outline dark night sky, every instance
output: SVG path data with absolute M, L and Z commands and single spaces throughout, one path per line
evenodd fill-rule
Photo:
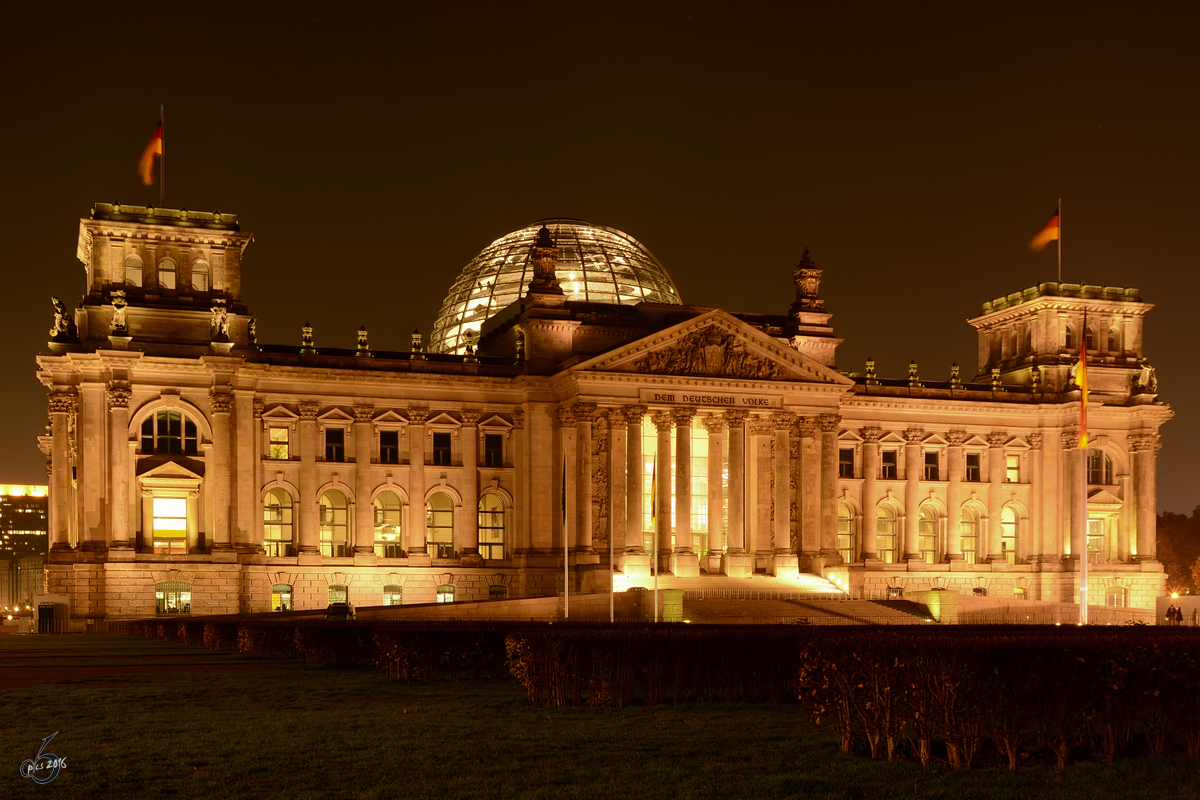
M 1165 426 L 1160 462 L 1160 510 L 1188 511 L 1200 501 L 1189 453 L 1200 435 L 1200 372 L 1189 354 L 1200 287 L 1197 250 L 1200 120 L 1199 5 L 1192 3 L 696 3 L 243 4 L 138 4 L 79 10 L 25 3 L 6 7 L 0 215 L 10 289 L 0 329 L 6 343 L 0 482 L 45 482 L 36 442 L 47 413 L 32 357 L 45 351 L 53 294 L 74 306 L 83 291 L 83 269 L 74 257 L 78 220 L 97 201 L 158 205 L 158 187 L 142 188 L 134 168 L 164 102 L 167 110 L 167 207 L 234 212 L 257 238 L 246 253 L 244 297 L 257 316 L 260 342 L 299 344 L 301 324 L 312 321 L 317 345 L 352 347 L 358 325 L 365 322 L 375 349 L 404 349 L 414 326 L 428 333 L 447 288 L 465 263 L 494 238 L 542 217 L 572 216 L 627 231 L 649 247 L 672 274 L 686 303 L 783 314 L 794 297 L 789 274 L 807 245 L 825 271 L 822 293 L 841 337 L 837 366 L 857 372 L 872 354 L 883 377 L 903 377 L 913 357 L 927 379 L 945 379 L 952 360 L 974 374 L 977 340 L 966 319 L 979 313 L 981 302 L 1055 277 L 1055 252 L 1031 253 L 1026 244 L 1063 196 L 1064 281 L 1137 286 L 1156 307 L 1147 318 L 1146 350 L 1177 418 Z

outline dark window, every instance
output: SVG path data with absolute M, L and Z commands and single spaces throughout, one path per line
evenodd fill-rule
M 325 434 L 326 451 L 325 460 L 328 462 L 343 462 L 345 450 L 345 431 L 341 428 L 327 428 Z
M 497 468 L 503 467 L 503 436 L 499 434 L 485 434 L 485 466 Z
M 489 588 L 489 600 L 504 600 L 507 596 L 507 587 L 502 585 L 491 585 Z
M 939 473 L 939 459 L 937 451 L 928 451 L 924 453 L 924 480 L 935 481 L 940 480 Z
M 447 466 L 451 465 L 451 434 L 447 432 L 435 432 L 433 435 L 433 464 L 439 466 Z
M 854 478 L 854 448 L 839 448 L 839 477 L 844 478 Z
M 981 453 L 968 453 L 966 456 L 966 475 L 965 480 L 969 482 L 980 482 L 982 479 L 981 464 Z
M 383 464 L 399 464 L 399 432 L 394 430 L 390 431 L 385 430 L 380 432 L 380 450 L 379 461 Z
M 1113 483 L 1113 466 L 1112 459 L 1101 450 L 1089 449 L 1087 456 L 1087 479 L 1089 484 L 1098 484 L 1109 485 Z
M 141 432 L 143 454 L 177 454 L 196 455 L 198 451 L 198 438 L 196 424 L 177 411 L 160 411 L 154 416 L 143 421 Z
M 881 452 L 881 478 L 886 479 L 896 479 L 898 474 L 898 466 L 897 451 L 891 450 Z

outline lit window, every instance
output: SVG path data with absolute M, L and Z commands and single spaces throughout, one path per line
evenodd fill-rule
M 1099 449 L 1089 449 L 1087 457 L 1087 479 L 1089 484 L 1111 485 L 1113 481 L 1113 463 L 1111 457 Z
M 1104 563 L 1104 519 L 1087 519 L 1087 550 L 1089 563 L 1095 564 Z
M 503 436 L 500 434 L 485 434 L 485 466 L 492 468 L 500 468 L 504 466 L 503 455 Z
M 436 603 L 453 603 L 454 601 L 455 591 L 453 585 L 439 585 L 436 590 Z
M 479 504 L 478 526 L 479 534 L 479 552 L 484 559 L 495 560 L 504 559 L 505 519 L 505 508 L 502 498 L 495 494 L 489 493 L 482 497 Z
M 154 497 L 152 502 L 153 514 L 153 545 L 155 553 L 185 553 L 187 546 L 187 498 Z
M 199 260 L 192 264 L 191 271 L 192 287 L 194 291 L 203 292 L 208 291 L 209 287 L 209 270 L 207 262 Z
M 896 550 L 897 542 L 896 521 L 896 514 L 889 506 L 880 505 L 877 512 L 877 544 L 878 556 L 884 563 L 894 563 L 898 560 Z
M 1006 482 L 1011 483 L 1020 483 L 1020 454 L 1006 454 Z
M 395 430 L 384 430 L 380 432 L 380 449 L 379 462 L 382 464 L 399 464 L 399 432 Z
M 142 286 L 143 276 L 143 263 L 141 258 L 135 255 L 131 255 L 125 259 L 125 284 L 128 286 L 134 286 L 138 287 Z
M 172 290 L 176 288 L 176 280 L 177 266 L 175 261 L 170 258 L 164 258 L 159 262 L 158 269 L 158 284 L 161 289 L 165 289 Z
M 856 554 L 853 530 L 853 514 L 849 506 L 844 503 L 838 503 L 838 550 L 845 564 L 853 561 Z
M 403 557 L 402 544 L 402 505 L 399 496 L 390 491 L 383 491 L 374 500 L 374 546 L 375 554 L 380 557 L 391 558 Z
M 293 586 L 286 584 L 275 584 L 272 586 L 271 607 L 272 612 L 280 612 L 293 610 Z
M 454 529 L 453 522 L 453 504 L 451 498 L 443 492 L 437 492 L 427 502 L 427 518 L 426 531 L 430 557 L 443 558 L 452 558 L 454 549 L 453 538 Z
M 344 493 L 334 489 L 326 492 L 321 496 L 319 509 L 320 515 L 320 553 L 326 557 L 345 557 L 347 553 L 348 531 L 348 504 Z
M 1001 553 L 1010 564 L 1015 564 L 1017 560 L 1017 553 L 1019 541 L 1019 520 L 1015 511 L 1011 506 L 1007 506 L 1002 510 L 1001 525 Z
M 839 477 L 844 478 L 854 478 L 854 448 L 839 448 Z
M 977 452 L 966 454 L 966 473 L 965 480 L 969 482 L 981 482 L 982 478 L 981 461 L 981 454 Z
M 924 454 L 924 480 L 931 481 L 935 481 L 939 480 L 939 455 L 937 451 L 926 451 Z
M 267 492 L 264 505 L 264 549 L 268 557 L 281 557 L 294 555 L 293 546 L 293 505 L 291 495 L 280 487 Z
M 1108 587 L 1105 593 L 1105 605 L 1111 607 L 1124 607 L 1126 604 L 1126 589 L 1119 587 Z
M 402 586 L 393 584 L 383 586 L 383 606 L 397 606 L 402 605 L 403 590 Z
M 175 454 L 196 455 L 198 451 L 198 433 L 196 423 L 177 411 L 162 410 L 144 420 L 141 429 L 142 454 Z
M 893 480 L 897 478 L 898 472 L 898 454 L 896 450 L 886 450 L 881 453 L 881 478 Z
M 325 462 L 343 462 L 345 451 L 345 430 L 341 428 L 332 427 L 325 430 Z
M 932 506 L 926 505 L 920 509 L 918 536 L 918 546 L 921 558 L 927 563 L 932 564 L 937 563 L 938 518 L 935 510 Z
M 448 432 L 435 432 L 433 435 L 433 465 L 440 466 L 451 466 L 451 434 Z
M 269 458 L 279 460 L 288 460 L 290 456 L 290 429 L 285 426 L 280 427 L 270 427 L 269 432 Z
M 346 585 L 336 584 L 330 584 L 328 587 L 328 603 L 348 603 L 348 589 Z
M 961 548 L 964 561 L 969 564 L 975 564 L 978 560 L 978 553 L 979 515 L 973 507 L 964 505 L 961 516 Z
M 156 613 L 161 615 L 168 614 L 183 614 L 191 612 L 191 586 L 187 583 L 175 581 L 159 582 L 155 586 Z

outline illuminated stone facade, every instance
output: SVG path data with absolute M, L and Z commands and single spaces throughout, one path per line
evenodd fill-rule
M 619 587 L 645 583 L 653 564 L 681 579 L 821 576 L 855 595 L 940 587 L 1029 599 L 1075 601 L 1079 553 L 1090 547 L 1092 601 L 1151 607 L 1164 582 L 1154 549 L 1154 474 L 1159 426 L 1170 417 L 1140 348 L 1145 305 L 1135 291 L 1049 284 L 986 304 L 979 318 L 980 364 L 973 380 L 924 381 L 914 364 L 906 380 L 840 372 L 834 366 L 838 340 L 818 293 L 821 273 L 808 254 L 793 271 L 797 299 L 786 315 L 741 314 L 674 303 L 612 304 L 572 300 L 558 269 L 559 250 L 548 228 L 527 248 L 529 289 L 507 308 L 488 307 L 475 336 L 443 352 L 371 350 L 364 330 L 355 351 L 321 348 L 307 330 L 299 347 L 260 345 L 241 293 L 242 256 L 250 240 L 232 216 L 99 205 L 81 225 L 79 255 L 87 268 L 87 292 L 72 316 L 59 305 L 39 375 L 49 393 L 50 433 L 40 440 L 50 462 L 50 592 L 70 595 L 74 617 L 314 609 L 344 597 L 359 606 L 546 596 L 563 592 L 563 545 L 569 550 L 572 592 L 607 589 L 611 546 Z M 1073 380 L 1081 337 L 1087 338 L 1090 390 L 1089 451 L 1077 448 L 1080 393 Z

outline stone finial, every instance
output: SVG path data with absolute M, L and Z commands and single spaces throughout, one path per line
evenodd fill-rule
M 950 370 L 950 387 L 956 389 L 962 387 L 962 381 L 960 375 L 960 367 L 953 361 Z
M 992 391 L 1003 391 L 1000 375 L 1000 368 L 996 367 L 991 369 L 991 381 L 990 383 Z
M 422 335 L 419 329 L 414 329 L 411 337 L 410 354 L 410 358 L 416 360 L 424 359 Z
M 923 385 L 918 376 L 918 365 L 914 358 L 908 365 L 908 383 L 910 387 L 920 387 Z
M 250 346 L 256 349 L 258 348 L 256 325 L 256 318 L 251 317 L 248 322 L 247 328 L 248 338 Z
M 1042 388 L 1042 374 L 1040 365 L 1035 365 L 1031 371 L 1031 387 L 1034 392 L 1040 392 Z
M 358 330 L 357 335 L 357 346 L 356 357 L 372 357 L 368 341 L 368 331 L 363 324 Z
M 802 312 L 813 312 L 820 313 L 824 311 L 824 303 L 819 297 L 819 286 L 823 270 L 818 269 L 809 249 L 805 248 L 800 263 L 793 270 L 793 276 L 796 292 L 796 299 L 791 309 L 791 313 L 794 317 Z
M 514 363 L 518 365 L 522 364 L 525 359 L 525 337 L 523 333 L 518 331 L 514 337 L 515 353 Z
M 476 353 L 476 333 L 469 329 L 462 333 L 462 338 L 465 354 L 465 362 L 477 362 Z
M 306 322 L 302 329 L 302 344 L 300 350 L 301 354 L 316 354 L 317 351 L 314 345 L 313 334 L 313 328 Z
M 530 257 L 533 267 L 533 276 L 529 289 L 530 293 L 564 294 L 556 279 L 556 269 L 559 250 L 552 241 L 547 227 L 543 225 L 539 231 L 537 240 L 530 252 Z
M 868 385 L 878 384 L 878 380 L 875 367 L 875 362 L 872 357 L 868 356 L 867 358 L 864 376 Z

